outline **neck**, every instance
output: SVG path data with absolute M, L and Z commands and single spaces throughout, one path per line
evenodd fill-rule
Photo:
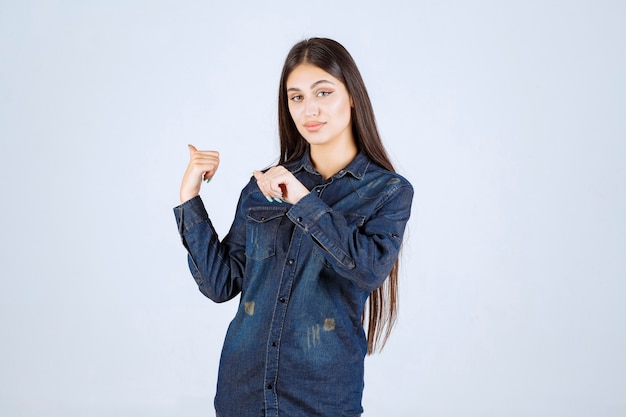
M 312 145 L 310 148 L 310 153 L 312 162 L 316 170 L 322 175 L 325 180 L 331 177 L 345 167 L 355 158 L 358 153 L 358 149 L 353 141 L 336 146 Z

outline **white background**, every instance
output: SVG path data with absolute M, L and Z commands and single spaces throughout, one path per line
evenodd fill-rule
M 229 229 L 239 192 L 254 169 L 266 167 L 277 158 L 276 98 L 280 68 L 291 45 L 305 37 L 321 35 L 338 39 L 353 54 L 368 86 L 383 137 L 397 167 L 415 186 L 414 209 L 403 257 L 400 323 L 382 355 L 367 358 L 365 416 L 483 417 L 488 416 L 625 416 L 626 408 L 626 7 L 623 1 L 310 1 L 0 1 L 0 166 L 2 203 L 0 207 L 0 414 L 4 416 L 115 417 L 211 416 L 217 365 L 225 330 L 237 302 L 218 305 L 201 296 L 190 276 L 172 212 L 188 157 L 187 143 L 222 151 L 221 170 L 201 194 L 221 235 Z

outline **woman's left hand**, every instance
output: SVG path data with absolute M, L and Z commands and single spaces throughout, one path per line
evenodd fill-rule
M 287 202 L 291 204 L 295 204 L 303 197 L 307 195 L 309 191 L 292 173 L 282 166 L 274 166 L 264 173 L 260 171 L 254 171 L 254 177 L 256 178 L 258 187 L 270 202 L 274 199 Z

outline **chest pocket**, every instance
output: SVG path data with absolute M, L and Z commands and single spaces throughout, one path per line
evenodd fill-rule
M 255 260 L 262 260 L 274 256 L 276 253 L 277 242 L 280 225 L 287 220 L 286 215 L 287 209 L 278 207 L 255 207 L 248 209 L 246 231 L 246 257 Z

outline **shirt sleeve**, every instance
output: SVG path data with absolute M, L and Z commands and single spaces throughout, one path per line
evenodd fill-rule
M 223 302 L 231 299 L 237 295 L 241 290 L 243 272 L 245 264 L 245 223 L 243 239 L 241 237 L 241 226 L 240 216 L 236 216 L 230 231 L 223 241 L 219 240 L 218 236 L 209 218 L 201 198 L 197 196 L 174 208 L 174 213 L 182 242 L 188 253 L 188 262 L 191 273 L 202 293 L 215 302 Z M 238 207 L 237 213 L 241 212 Z
M 359 222 L 349 218 L 349 214 L 336 212 L 312 192 L 304 197 L 288 211 L 287 216 L 298 226 L 311 236 L 314 242 L 323 249 L 326 257 L 338 274 L 353 281 L 364 290 L 372 291 L 380 286 L 388 276 L 399 254 L 405 228 L 410 215 L 413 194 L 413 190 L 410 184 L 407 183 L 390 191 L 381 200 L 372 214 Z

